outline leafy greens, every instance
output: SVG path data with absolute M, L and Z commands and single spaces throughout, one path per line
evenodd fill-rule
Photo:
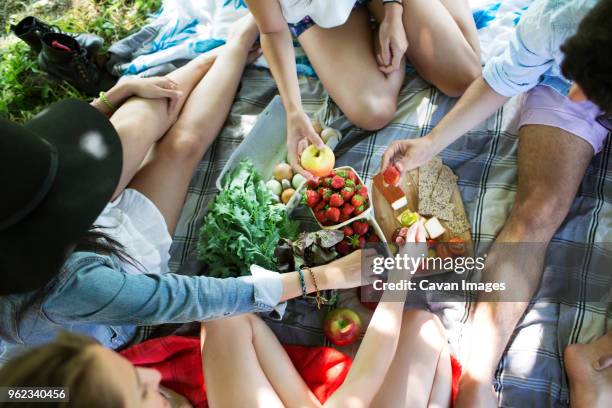
M 286 209 L 283 204 L 274 204 L 272 195 L 250 161 L 242 161 L 223 180 L 222 189 L 211 204 L 200 231 L 199 241 L 197 245 L 198 258 L 209 266 L 209 276 L 226 277 L 249 275 L 250 265 L 256 264 L 268 269 L 277 269 L 278 265 L 274 252 L 277 244 L 281 238 L 294 239 L 298 232 L 298 223 L 289 219 Z

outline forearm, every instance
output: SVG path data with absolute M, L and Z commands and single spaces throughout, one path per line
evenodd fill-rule
M 115 109 L 119 108 L 131 95 L 131 91 L 125 82 L 119 82 L 109 90 L 105 94 L 108 101 Z M 91 105 L 105 115 L 110 117 L 113 112 L 100 98 L 95 98 L 91 103 Z
M 268 33 L 262 33 L 260 39 L 264 55 L 277 85 L 287 114 L 298 113 L 302 111 L 300 92 L 296 70 L 295 57 L 292 42 L 292 38 L 288 28 L 276 32 Z
M 316 279 L 316 286 L 320 291 L 322 290 L 337 289 L 333 283 L 329 278 L 327 272 L 329 268 L 334 268 L 333 264 L 310 268 L 312 269 L 312 276 L 308 269 L 303 269 L 304 281 L 307 293 L 312 293 L 316 291 L 315 284 Z M 283 291 L 281 297 L 280 302 L 284 302 L 291 299 L 302 296 L 303 294 L 301 282 L 298 272 L 288 272 L 280 275 L 283 286 Z
M 497 93 L 486 83 L 481 75 L 471 84 L 463 95 L 427 137 L 435 147 L 437 153 L 442 150 L 464 134 L 482 122 L 504 105 L 508 98 Z

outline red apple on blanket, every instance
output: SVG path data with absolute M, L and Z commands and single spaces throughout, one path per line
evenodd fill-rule
M 320 149 L 314 145 L 310 145 L 302 152 L 301 159 L 301 166 L 312 174 L 317 177 L 324 177 L 330 174 L 335 164 L 335 157 L 333 151 L 327 146 Z
M 341 308 L 333 310 L 326 315 L 323 328 L 326 336 L 333 344 L 340 346 L 349 345 L 359 338 L 362 330 L 362 324 L 361 319 L 356 312 L 348 308 Z

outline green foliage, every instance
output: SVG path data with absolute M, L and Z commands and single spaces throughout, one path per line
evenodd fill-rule
M 25 43 L 19 41 L 0 45 L 0 116 L 20 122 L 26 120 L 54 101 L 69 97 L 87 99 L 87 97 L 68 84 L 55 81 L 39 70 L 36 61 L 36 56 Z M 162 0 L 81 0 L 57 17 L 34 12 L 35 16 L 65 31 L 74 33 L 85 32 L 96 34 L 104 38 L 106 47 L 136 30 L 145 24 L 148 16 L 159 9 Z M 17 21 L 29 13 L 23 12 L 13 16 L 13 20 Z M 4 31 L 8 34 L 8 24 Z
M 209 267 L 209 276 L 224 277 L 248 275 L 250 266 L 256 264 L 265 268 L 276 270 L 278 266 L 274 252 L 280 238 L 295 239 L 298 232 L 298 223 L 289 219 L 286 209 L 283 204 L 273 204 L 272 196 L 265 184 L 250 162 L 243 161 L 225 177 L 222 189 L 211 204 L 200 231 L 199 241 L 197 246 L 199 259 L 205 262 Z

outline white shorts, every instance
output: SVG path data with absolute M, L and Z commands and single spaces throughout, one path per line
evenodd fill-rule
M 157 207 L 144 195 L 136 190 L 127 188 L 115 200 L 107 205 L 93 224 L 102 227 L 101 231 L 107 234 L 124 246 L 128 254 L 141 264 L 141 268 L 122 262 L 122 266 L 127 273 L 168 273 L 168 263 L 170 258 L 169 251 L 172 241 L 165 220 Z

